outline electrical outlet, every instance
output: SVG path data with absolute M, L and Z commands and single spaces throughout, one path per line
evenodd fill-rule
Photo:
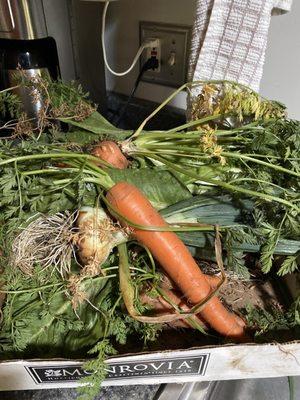
M 151 47 L 147 47 L 146 50 L 146 60 L 152 57 L 155 57 L 158 61 L 158 68 L 157 68 L 154 70 L 152 70 L 156 73 L 160 73 L 161 69 L 161 48 L 160 39 L 156 38 L 149 38 L 150 41 L 153 42 Z
M 159 68 L 154 71 L 150 70 L 144 73 L 142 80 L 148 82 L 174 87 L 178 87 L 185 83 L 187 78 L 188 58 L 188 51 L 190 40 L 191 30 L 190 26 L 159 23 L 140 21 L 140 39 L 141 45 L 145 40 L 157 39 L 160 45 L 155 48 L 150 48 L 143 52 L 140 63 L 141 67 L 149 57 L 152 51 L 157 52 L 157 57 L 159 61 Z

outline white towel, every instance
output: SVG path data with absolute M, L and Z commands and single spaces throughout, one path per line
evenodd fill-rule
M 189 81 L 217 79 L 226 79 L 245 84 L 258 91 L 262 75 L 271 14 L 278 14 L 289 11 L 293 0 L 197 0 L 196 17 L 193 28 L 189 65 Z M 198 94 L 197 88 L 193 90 L 192 95 Z

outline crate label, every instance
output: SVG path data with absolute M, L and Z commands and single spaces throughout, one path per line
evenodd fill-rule
M 141 377 L 153 377 L 195 375 L 205 375 L 206 369 L 209 359 L 209 354 L 201 354 L 201 355 L 189 357 L 161 358 L 142 361 L 112 362 L 108 363 L 106 368 L 107 374 L 106 380 L 127 379 Z M 53 366 L 31 366 L 25 367 L 28 372 L 35 382 L 37 384 L 56 382 L 73 382 L 91 374 L 91 372 L 84 370 L 81 365 L 69 365 Z

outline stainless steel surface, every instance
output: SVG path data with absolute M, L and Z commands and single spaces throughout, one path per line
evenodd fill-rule
M 290 400 L 291 398 L 287 376 L 282 378 L 275 378 L 253 379 L 243 380 L 221 381 L 215 382 L 210 391 L 209 396 L 206 400 L 259 400 Z M 297 387 L 299 383 L 299 377 L 295 378 L 295 395 L 293 400 L 299 399 L 300 393 Z
M 0 33 L 3 38 L 2 34 L 7 34 L 13 31 L 15 24 L 12 12 L 11 4 L 11 0 L 1 0 L 0 5 Z
M 208 400 L 206 397 L 209 391 L 210 387 L 212 383 L 210 382 L 189 382 L 191 383 L 179 384 L 168 384 L 163 386 L 159 394 L 155 398 L 155 400 Z
M 31 39 L 47 37 L 47 31 L 42 0 L 0 0 L 0 37 L 14 39 Z
M 104 67 L 101 44 L 101 18 L 103 3 L 97 2 L 87 2 L 79 0 L 0 0 L 0 37 L 14 39 L 31 39 L 51 36 L 56 41 L 61 77 L 64 81 L 78 80 L 85 90 L 89 92 L 92 100 L 99 105 L 101 110 L 105 111 L 106 95 Z
M 300 399 L 300 377 L 290 377 L 291 389 L 287 377 L 281 378 L 242 379 L 240 380 L 216 381 L 206 382 L 198 382 L 182 384 L 171 384 L 163 385 L 155 399 L 156 400 L 291 400 L 296 400 Z
M 156 38 L 160 39 L 161 45 L 161 63 L 159 72 L 150 70 L 144 73 L 142 80 L 145 81 L 173 87 L 178 87 L 185 83 L 187 75 L 188 50 L 190 38 L 191 27 L 184 25 L 177 25 L 161 23 L 142 21 L 140 24 L 140 40 L 141 44 L 146 38 Z M 141 59 L 141 65 L 143 65 L 146 60 L 146 52 L 143 52 Z
M 16 88 L 13 92 L 19 96 L 22 103 L 23 111 L 27 114 L 29 118 L 36 118 L 38 115 L 43 105 L 43 102 L 40 96 L 38 91 L 28 88 Z M 30 69 L 21 71 L 15 70 L 8 70 L 7 72 L 10 84 L 11 87 L 18 85 L 22 73 L 27 77 L 32 79 L 43 76 L 44 77 L 46 76 L 50 78 L 48 70 L 44 68 L 39 69 Z

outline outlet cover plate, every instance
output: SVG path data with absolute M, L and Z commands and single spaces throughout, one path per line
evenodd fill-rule
M 156 38 L 160 39 L 161 52 L 160 69 L 159 71 L 148 70 L 142 77 L 142 81 L 173 87 L 178 87 L 185 83 L 187 79 L 188 59 L 191 34 L 191 26 L 185 25 L 178 25 L 144 21 L 140 21 L 140 43 L 144 42 L 145 39 L 150 38 Z M 146 60 L 146 52 L 143 53 L 140 59 L 140 69 Z M 168 61 L 174 56 L 175 52 L 175 65 L 169 65 Z

